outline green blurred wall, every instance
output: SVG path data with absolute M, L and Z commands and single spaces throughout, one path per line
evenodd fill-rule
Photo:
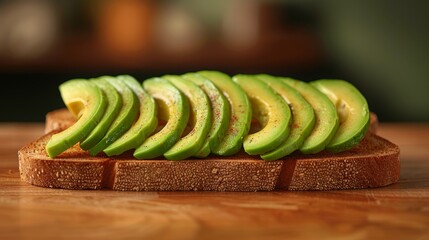
M 356 80 L 366 89 L 371 96 L 372 104 L 388 113 L 387 119 L 393 119 L 403 121 L 429 121 L 429 1 L 404 1 L 370 0 L 348 1 L 330 0 L 322 2 L 317 6 L 320 10 L 320 33 L 325 44 L 326 52 L 337 66 Z

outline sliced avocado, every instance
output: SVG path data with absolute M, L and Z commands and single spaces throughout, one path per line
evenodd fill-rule
M 248 97 L 238 84 L 233 81 L 229 76 L 223 73 L 215 71 L 201 71 L 197 73 L 213 82 L 215 86 L 219 89 L 229 102 L 231 109 L 231 115 L 227 131 L 225 136 L 217 147 L 211 150 L 212 152 L 218 155 L 225 156 L 236 154 L 241 149 L 243 142 L 243 138 L 248 134 L 250 127 L 252 115 L 252 109 Z
M 298 91 L 288 85 L 279 79 L 273 76 L 265 74 L 261 74 L 256 76 L 266 83 L 280 95 L 288 104 L 292 112 L 292 119 L 290 135 L 279 147 L 272 151 L 261 155 L 261 158 L 265 160 L 276 160 L 288 155 L 301 147 L 305 139 L 310 135 L 315 123 L 315 116 L 313 108 L 311 106 Z
M 327 96 L 336 107 L 339 117 L 340 125 L 338 130 L 331 141 L 326 147 L 327 150 L 334 152 L 340 152 L 351 148 L 358 144 L 364 137 L 369 127 L 370 117 L 368 105 L 365 98 L 355 86 L 343 80 L 330 80 L 325 79 L 319 80 L 310 83 Z
M 137 97 L 139 101 L 139 114 L 137 119 L 128 131 L 117 140 L 105 149 L 104 148 L 104 152 L 109 156 L 118 155 L 128 150 L 133 149 L 141 145 L 148 136 L 154 131 L 157 126 L 156 108 L 155 101 L 143 88 L 141 84 L 134 78 L 128 75 L 117 76 L 117 78 L 123 81 L 134 93 Z
M 296 89 L 306 100 L 310 104 L 314 110 L 315 115 L 316 119 L 315 125 L 311 133 L 304 142 L 300 149 L 301 152 L 307 154 L 311 154 L 319 152 L 325 149 L 326 146 L 331 140 L 335 134 L 339 126 L 339 119 L 335 107 L 326 95 L 325 95 L 314 87 L 307 83 L 289 78 L 281 78 L 284 82 Z
M 163 154 L 173 146 L 178 141 L 184 130 L 188 122 L 190 109 L 189 108 L 189 104 L 185 96 L 173 85 L 168 81 L 162 78 L 151 78 L 143 82 L 144 89 L 154 98 L 157 104 L 159 119 L 167 122 L 166 123 L 161 130 L 155 133 L 144 141 L 134 152 L 134 157 L 141 159 L 151 159 L 159 156 Z
M 106 78 L 109 83 L 118 91 L 122 98 L 122 105 L 120 110 L 117 116 L 114 121 L 109 128 L 106 134 L 96 145 L 89 149 L 89 153 L 93 156 L 96 155 L 118 139 L 129 129 L 135 120 L 138 113 L 139 104 L 138 100 L 136 96 L 133 92 L 120 78 Z
M 250 155 L 263 154 L 275 149 L 287 139 L 290 130 L 291 114 L 289 107 L 283 98 L 278 95 L 274 90 L 265 83 L 253 75 L 246 75 L 240 74 L 233 77 L 233 80 L 240 85 L 247 95 L 251 103 L 253 116 L 259 123 L 262 127 L 262 129 L 254 133 L 247 135 L 244 139 L 243 146 L 245 151 Z
M 63 100 L 70 112 L 78 119 L 76 123 L 62 132 L 53 135 L 46 146 L 46 150 L 49 156 L 53 158 L 59 154 L 70 148 L 83 139 L 94 129 L 102 117 L 105 111 L 107 100 L 100 88 L 99 88 L 93 83 L 89 81 L 81 79 L 77 79 L 73 80 L 70 80 L 60 85 L 59 89 Z
M 173 146 L 166 152 L 164 153 L 164 157 L 170 160 L 179 160 L 187 158 L 197 153 L 201 148 L 210 130 L 211 125 L 212 113 L 209 100 L 204 91 L 195 84 L 186 80 L 179 76 L 168 75 L 162 77 L 169 81 L 185 95 L 189 102 L 191 111 L 190 112 L 190 132 L 184 136 Z
M 202 89 L 209 98 L 212 111 L 212 124 L 208 135 L 202 147 L 194 156 L 202 158 L 206 157 L 210 154 L 211 150 L 216 148 L 224 137 L 227 130 L 230 119 L 230 106 L 227 100 L 211 81 L 201 75 L 194 73 L 189 73 L 181 76 L 185 79 L 191 81 Z
M 105 76 L 90 80 L 99 87 L 103 92 L 107 99 L 107 105 L 105 113 L 99 123 L 84 140 L 80 143 L 80 147 L 84 150 L 88 150 L 94 146 L 104 137 L 113 121 L 117 116 L 122 106 L 122 99 L 120 95 L 113 86 L 109 83 L 107 79 L 114 77 Z

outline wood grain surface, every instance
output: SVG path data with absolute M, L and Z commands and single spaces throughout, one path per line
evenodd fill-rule
M 195 192 L 145 192 L 85 191 L 51 189 L 36 187 L 20 181 L 18 167 L 17 150 L 24 145 L 42 135 L 44 128 L 43 124 L 27 124 L 1 123 L 0 128 L 0 239 L 80 239 L 84 238 L 99 239 L 429 239 L 429 140 L 429 124 L 380 124 L 378 133 L 401 147 L 401 177 L 399 182 L 384 188 L 360 190 L 314 192 L 267 192 L 245 193 Z

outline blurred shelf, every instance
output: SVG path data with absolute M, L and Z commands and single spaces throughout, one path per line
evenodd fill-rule
M 264 35 L 255 46 L 245 50 L 234 50 L 218 42 L 208 43 L 204 46 L 191 52 L 169 53 L 156 48 L 152 48 L 140 53 L 124 55 L 106 53 L 97 41 L 88 36 L 75 36 L 69 37 L 43 57 L 29 60 L 13 59 L 0 56 L 0 72 L 14 73 L 23 71 L 28 72 L 36 71 L 49 72 L 94 71 L 166 71 L 186 69 L 220 69 L 237 71 L 242 70 L 252 70 L 256 71 L 278 69 L 286 70 L 291 69 L 307 69 L 317 65 L 323 61 L 320 44 L 317 37 L 312 32 L 302 29 L 293 29 L 289 31 Z

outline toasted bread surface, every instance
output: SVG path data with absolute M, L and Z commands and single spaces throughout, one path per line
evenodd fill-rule
M 48 133 L 54 130 L 61 129 L 65 129 L 67 128 L 76 122 L 76 120 L 69 111 L 65 108 L 61 108 L 47 113 L 45 119 L 45 128 L 44 133 Z
M 374 134 L 377 122 L 374 114 L 371 123 L 370 132 L 359 145 L 347 151 L 335 154 L 324 151 L 317 154 L 307 155 L 296 153 L 290 155 L 281 160 L 270 162 L 263 161 L 256 156 L 250 156 L 242 152 L 230 157 L 209 156 L 205 159 L 191 159 L 180 161 L 170 161 L 162 158 L 150 160 L 136 160 L 130 152 L 114 158 L 109 158 L 103 154 L 93 157 L 83 150 L 77 145 L 63 153 L 54 159 L 49 158 L 45 151 L 45 144 L 53 134 L 73 122 L 72 117 L 64 110 L 58 110 L 47 114 L 46 130 L 50 132 L 18 151 L 21 179 L 34 185 L 53 188 L 76 189 L 108 189 L 128 191 L 258 191 L 285 190 L 324 190 L 353 189 L 385 186 L 398 181 L 400 172 L 399 149 L 396 145 Z

